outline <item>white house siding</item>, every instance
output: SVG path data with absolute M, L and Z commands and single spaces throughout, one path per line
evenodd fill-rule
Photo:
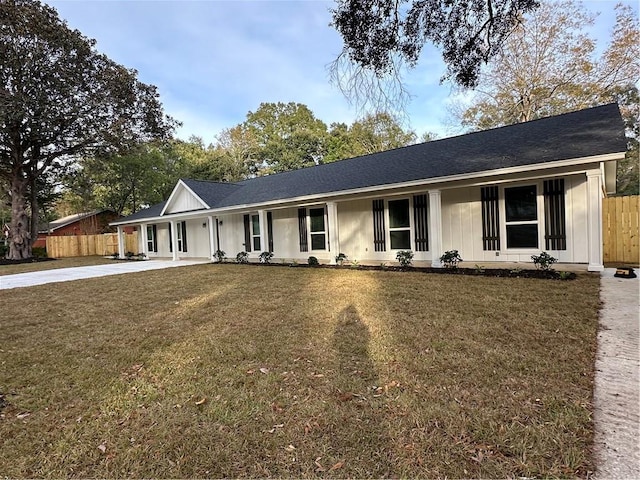
M 187 240 L 187 252 L 178 253 L 181 258 L 208 258 L 211 256 L 210 249 L 209 236 L 208 221 L 207 217 L 204 217 L 195 219 L 186 220 Z
M 476 186 L 442 191 L 442 223 L 443 251 L 457 249 L 464 261 L 477 262 L 499 261 L 512 262 L 531 262 L 531 255 L 546 251 L 544 239 L 544 212 L 539 210 L 539 224 L 540 240 L 538 249 L 507 250 L 504 229 L 501 230 L 501 251 L 483 251 L 482 231 L 481 188 Z M 548 253 L 557 258 L 560 262 L 581 263 L 588 263 L 587 226 L 587 199 L 586 176 L 582 174 L 562 177 L 565 181 L 565 210 L 567 245 L 567 250 L 548 250 Z M 501 205 L 500 214 L 501 228 L 504 224 L 503 189 L 510 186 L 534 184 L 538 185 L 539 204 L 543 204 L 542 193 L 542 180 L 532 180 L 501 184 L 499 191 Z
M 228 214 L 218 216 L 219 224 L 219 234 L 220 244 L 219 248 L 226 253 L 227 258 L 234 259 L 238 252 L 245 251 L 244 240 L 244 231 L 243 214 Z M 252 253 L 252 257 L 257 257 L 260 252 L 256 254 Z
M 194 195 L 185 188 L 182 188 L 177 191 L 173 199 L 172 197 L 170 204 L 166 208 L 165 213 L 176 213 L 202 209 L 204 206 Z

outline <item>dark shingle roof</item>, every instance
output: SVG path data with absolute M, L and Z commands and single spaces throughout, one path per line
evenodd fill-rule
M 327 193 L 420 180 L 426 180 L 536 164 L 622 152 L 626 150 L 624 127 L 617 104 L 602 106 L 532 121 L 410 146 L 313 167 L 250 179 L 231 184 L 190 180 L 182 180 L 212 208 L 222 208 Z M 158 216 L 149 209 L 144 217 Z M 136 220 L 139 212 L 125 220 Z

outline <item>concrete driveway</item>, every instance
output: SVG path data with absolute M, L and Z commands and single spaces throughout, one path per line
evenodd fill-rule
M 603 305 L 600 314 L 594 395 L 594 406 L 596 473 L 597 479 L 640 479 L 640 317 L 640 279 L 622 279 L 614 277 L 615 269 L 606 269 L 601 275 L 601 286 L 600 295 Z
M 57 269 L 2 276 L 0 276 L 0 289 L 8 289 L 83 279 L 137 272 L 206 263 L 210 260 L 196 259 L 193 260 L 181 260 L 177 261 L 161 260 L 135 261 L 92 266 Z

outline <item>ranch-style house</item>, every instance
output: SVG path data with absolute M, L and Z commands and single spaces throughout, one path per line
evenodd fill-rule
M 602 197 L 615 192 L 617 161 L 624 158 L 626 147 L 624 127 L 617 104 L 610 104 L 519 124 L 428 142 L 322 165 L 230 183 L 180 179 L 167 200 L 111 224 L 119 227 L 119 256 L 124 256 L 123 227 L 137 227 L 141 251 L 149 257 L 168 257 L 175 260 L 193 257 L 212 258 L 218 249 L 232 257 L 245 250 L 252 261 L 258 261 L 261 251 L 273 252 L 275 260 L 305 261 L 312 255 L 324 263 L 334 263 L 339 252 L 362 263 L 395 262 L 398 250 L 413 250 L 415 265 L 441 266 L 439 258 L 446 251 L 456 249 L 466 262 L 531 262 L 531 255 L 546 251 L 563 263 L 584 264 L 589 271 L 603 270 L 602 225 Z

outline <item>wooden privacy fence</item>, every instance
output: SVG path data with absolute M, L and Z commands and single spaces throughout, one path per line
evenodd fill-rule
M 640 195 L 633 196 L 611 197 L 603 199 L 603 254 L 605 263 L 619 263 L 638 264 L 640 260 L 639 225 L 639 215 Z
M 55 258 L 85 256 L 99 255 L 106 256 L 118 251 L 118 240 L 116 232 L 111 234 L 91 235 L 63 236 L 47 236 L 46 241 L 47 256 Z M 130 251 L 135 254 L 139 253 L 138 242 L 138 235 L 135 231 L 133 234 L 124 234 L 125 242 L 125 253 Z

